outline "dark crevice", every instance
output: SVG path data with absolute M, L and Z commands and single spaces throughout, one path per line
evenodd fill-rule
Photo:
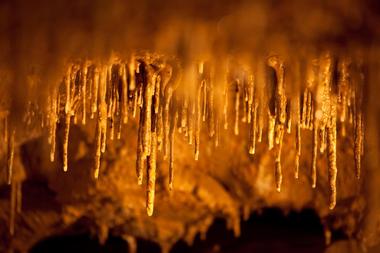
M 252 214 L 247 221 L 241 222 L 241 237 L 234 237 L 233 231 L 227 229 L 225 220 L 221 219 L 216 219 L 207 232 L 205 240 L 201 240 L 200 235 L 197 235 L 192 246 L 187 245 L 184 241 L 177 242 L 171 249 L 170 253 L 209 253 L 214 252 L 229 253 L 262 252 L 299 253 L 303 252 L 316 253 L 322 253 L 325 249 L 325 244 L 323 227 L 318 216 L 313 210 L 309 209 L 298 212 L 291 211 L 286 215 L 279 209 L 273 208 L 261 210 L 260 214 L 256 213 Z M 100 245 L 98 240 L 85 233 L 84 234 L 68 236 L 55 236 L 44 240 L 38 243 L 31 249 L 29 253 L 65 252 L 78 253 L 88 252 L 95 253 L 111 253 L 128 252 L 128 243 L 119 237 L 110 236 L 104 245 Z M 136 238 L 138 253 L 157 253 L 161 252 L 159 245 L 153 242 L 145 240 L 140 238 Z M 333 241 L 346 238 L 341 231 L 333 231 L 332 237 Z

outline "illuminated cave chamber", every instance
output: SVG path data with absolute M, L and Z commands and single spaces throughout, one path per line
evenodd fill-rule
M 240 244 L 247 235 L 244 220 L 257 211 L 266 210 L 262 217 L 277 217 L 273 207 L 286 213 L 303 215 L 304 210 L 314 210 L 308 221 L 318 220 L 318 242 L 322 252 L 327 246 L 320 242 L 322 232 L 327 244 L 338 239 L 351 240 L 365 248 L 379 243 L 379 209 L 378 136 L 380 108 L 377 96 L 379 77 L 378 19 L 373 1 L 342 0 L 330 3 L 294 0 L 290 2 L 268 1 L 192 1 L 180 4 L 175 1 L 156 2 L 147 0 L 132 4 L 116 1 L 59 1 L 52 3 L 42 0 L 32 2 L 17 0 L 0 4 L 0 33 L 0 49 L 0 141 L 0 163 L 4 169 L 0 171 L 0 251 L 11 249 L 22 252 L 33 251 L 52 245 L 68 245 L 90 242 L 94 250 L 106 250 L 112 243 L 142 251 L 146 245 L 159 245 L 162 251 L 191 250 L 212 246 L 214 250 L 227 250 L 229 245 L 206 245 L 212 237 L 207 237 L 204 245 L 201 239 L 221 223 L 232 244 Z M 272 225 L 262 225 L 263 232 Z

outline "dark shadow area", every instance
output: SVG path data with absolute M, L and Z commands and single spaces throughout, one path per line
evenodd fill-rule
M 82 235 L 68 236 L 58 236 L 49 238 L 38 243 L 28 252 L 31 253 L 49 253 L 53 252 L 58 253 L 86 253 L 84 252 L 99 253 L 109 252 L 118 253 L 128 253 L 128 246 L 126 242 L 122 239 L 117 237 L 109 237 L 109 238 L 104 245 L 100 245 L 97 239 L 90 237 L 87 233 Z
M 306 252 L 311 253 L 323 253 L 325 246 L 323 228 L 318 217 L 314 211 L 310 210 L 305 210 L 301 212 L 291 212 L 285 216 L 280 209 L 264 209 L 261 214 L 252 214 L 249 219 L 241 224 L 241 237 L 235 238 L 232 231 L 226 229 L 226 224 L 224 220 L 220 219 L 215 220 L 213 224 L 208 230 L 206 240 L 201 241 L 198 235 L 193 244 L 190 248 L 184 241 L 176 243 L 170 253 L 200 253 L 205 252 L 240 253 L 260 252 L 271 253 L 302 253 Z
M 170 251 L 172 253 L 204 253 L 208 252 L 237 253 L 255 252 L 276 253 L 299 253 L 303 252 L 314 253 L 322 253 L 325 249 L 325 243 L 324 239 L 323 228 L 318 217 L 314 211 L 310 210 L 304 210 L 301 212 L 291 212 L 286 215 L 279 209 L 265 209 L 259 214 L 252 214 L 249 219 L 241 223 L 241 237 L 235 238 L 232 231 L 226 229 L 226 222 L 222 219 L 216 219 L 208 231 L 205 240 L 201 240 L 198 234 L 192 246 L 188 246 L 185 242 L 181 241 L 177 242 Z M 36 244 L 29 253 L 48 253 L 52 252 L 59 253 L 63 252 L 78 253 L 88 252 L 95 253 L 124 253 L 129 252 L 127 242 L 120 238 L 111 236 L 104 245 L 100 245 L 96 238 L 92 238 L 87 234 L 72 236 L 58 236 L 49 238 Z M 160 253 L 160 247 L 155 243 L 137 238 L 137 253 Z M 339 232 L 335 235 L 333 232 L 333 239 L 343 238 Z
M 116 237 L 110 236 L 104 245 L 100 245 L 98 239 L 93 237 L 88 234 L 79 234 L 81 235 L 61 236 L 56 236 L 48 238 L 36 244 L 28 253 L 52 253 L 50 252 L 59 253 L 88 253 L 129 253 L 129 248 L 127 242 L 120 237 Z M 161 251 L 160 246 L 156 243 L 141 239 L 137 239 L 137 253 L 160 253 Z

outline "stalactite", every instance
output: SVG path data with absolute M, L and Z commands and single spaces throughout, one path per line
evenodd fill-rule
M 121 100 L 122 105 L 121 106 L 121 116 L 122 120 L 120 121 L 124 124 L 127 124 L 128 122 L 129 105 L 128 102 L 129 97 L 128 78 L 128 71 L 127 66 L 124 62 L 120 68 L 120 76 L 122 77 L 121 82 L 122 87 L 120 88 L 122 89 Z
M 170 137 L 169 135 L 170 141 L 170 149 L 169 168 L 169 190 L 171 190 L 173 189 L 174 169 L 174 141 L 175 131 L 177 123 L 178 117 L 178 112 L 176 108 L 174 107 L 177 106 L 173 103 L 172 102 L 171 115 L 172 115 L 170 125 Z
M 183 101 L 181 105 L 181 112 L 180 119 L 181 117 L 180 124 L 180 129 L 185 130 L 184 132 L 186 136 L 188 133 L 188 131 L 186 130 L 188 126 L 188 97 L 186 93 L 183 97 Z
M 298 95 L 295 99 L 295 118 L 296 136 L 295 140 L 296 144 L 295 166 L 295 169 L 294 176 L 297 180 L 299 176 L 299 164 L 301 153 L 301 127 L 302 123 L 301 120 L 301 115 L 300 98 Z
M 350 84 L 350 80 L 351 78 L 349 69 L 350 69 L 351 62 L 348 58 L 343 58 L 340 62 L 339 60 L 338 69 L 339 73 L 338 88 L 338 103 L 340 103 L 340 114 L 339 118 L 341 123 L 345 122 L 347 117 L 347 109 L 349 102 L 348 94 L 350 93 L 349 88 Z M 344 124 L 341 125 L 344 126 Z
M 64 103 L 65 101 L 65 110 L 64 108 L 65 114 L 64 134 L 63 139 L 63 153 L 62 157 L 63 161 L 63 171 L 67 173 L 68 167 L 68 148 L 69 136 L 71 116 L 72 110 L 71 99 L 71 95 L 72 77 L 71 79 L 72 73 L 72 67 L 70 67 L 64 81 L 65 83 L 65 93 L 66 97 Z
M 107 113 L 107 117 L 109 120 L 109 136 L 110 140 L 114 140 L 115 124 L 115 119 L 116 103 L 116 99 L 115 88 L 118 84 L 118 75 L 116 74 L 114 68 L 115 70 L 116 65 L 110 63 L 107 69 L 107 80 L 106 89 L 107 89 L 106 93 Z
M 280 141 L 276 148 L 275 167 L 275 174 L 276 186 L 276 190 L 281 193 L 282 177 L 281 158 L 282 146 L 283 146 L 282 141 Z M 283 137 L 284 130 L 283 129 L 279 131 L 280 139 L 284 138 Z
M 310 91 L 308 91 L 307 98 L 307 113 L 306 117 L 305 128 L 311 130 L 312 128 L 312 118 L 313 118 L 312 114 L 313 110 L 313 106 L 312 95 Z
M 219 145 L 220 132 L 220 128 L 219 117 L 216 117 L 215 122 L 215 135 L 214 139 L 215 147 L 218 147 Z
M 268 109 L 268 143 L 269 150 L 274 147 L 273 139 L 275 138 L 276 147 L 275 168 L 275 173 L 276 189 L 279 193 L 281 191 L 282 179 L 281 156 L 286 119 L 286 101 L 284 77 L 285 71 L 284 65 L 281 59 L 277 56 L 271 56 L 268 60 L 268 65 L 274 69 L 276 74 L 276 81 L 274 93 L 274 99 L 275 113 L 273 116 L 271 111 Z
M 318 123 L 316 120 L 314 123 L 313 132 L 312 151 L 312 188 L 314 188 L 316 187 L 317 175 L 317 164 L 318 146 Z
M 307 89 L 305 89 L 302 97 L 301 115 L 301 124 L 302 128 L 305 128 L 306 123 L 307 109 L 307 101 L 308 93 Z
M 249 75 L 248 81 L 247 86 L 248 84 L 248 101 L 247 99 L 248 106 L 247 119 L 247 123 L 251 123 L 253 114 L 252 113 L 253 107 L 254 92 L 255 88 L 254 83 L 254 77 L 253 75 Z
M 270 150 L 274 147 L 274 143 L 275 125 L 276 119 L 274 115 L 273 117 L 269 111 L 268 113 L 268 149 Z
M 163 126 L 164 138 L 163 142 L 164 146 L 164 159 L 167 159 L 169 151 L 169 134 L 170 126 L 169 115 L 170 103 L 172 98 L 173 90 L 172 84 L 173 80 L 176 77 L 173 77 L 173 71 L 170 67 L 165 73 L 165 76 L 163 76 L 165 85 L 164 86 L 164 95 L 163 100 L 164 98 L 163 104 L 164 102 L 163 109 Z
M 239 117 L 240 99 L 240 82 L 239 80 L 235 80 L 235 100 L 234 105 L 235 105 L 234 109 L 235 111 L 234 128 L 234 133 L 235 135 L 239 135 Z
M 206 122 L 207 108 L 207 84 L 206 80 L 202 80 L 203 84 L 202 86 L 203 88 L 203 95 L 202 112 L 202 121 L 205 122 Z
M 157 139 L 156 130 L 154 126 L 151 135 L 151 151 L 149 156 L 147 160 L 147 192 L 146 207 L 148 216 L 152 216 L 153 215 L 154 205 L 155 191 L 156 169 L 156 161 L 157 143 Z M 155 125 L 155 122 L 153 122 L 153 125 Z M 152 120 L 155 121 L 155 119 Z
M 361 173 L 361 158 L 363 154 L 364 150 L 364 145 L 363 141 L 364 137 L 364 126 L 362 108 L 362 102 L 363 98 L 362 90 L 364 85 L 365 79 L 363 72 L 363 63 L 359 61 L 358 72 L 358 78 L 356 88 L 356 92 L 354 108 L 354 146 L 354 156 L 356 176 L 359 180 Z
M 337 157 L 336 152 L 337 152 L 336 125 L 336 118 L 337 114 L 336 109 L 336 101 L 331 101 L 331 112 L 330 117 L 327 128 L 327 138 L 328 160 L 328 172 L 330 191 L 330 201 L 329 208 L 332 209 L 335 207 L 336 203 L 336 180 L 338 171 L 336 161 Z
M 259 102 L 258 109 L 258 137 L 257 141 L 260 143 L 262 142 L 262 138 L 264 125 L 264 116 L 263 107 L 261 103 L 262 102 Z
M 321 127 L 319 131 L 320 147 L 320 153 L 323 154 L 326 148 L 326 132 L 324 126 L 322 129 Z
M 138 84 L 137 93 L 137 105 L 139 109 L 140 107 L 140 110 L 143 106 L 143 99 L 144 85 L 141 83 Z
M 157 147 L 158 151 L 161 151 L 163 146 L 164 134 L 163 117 L 163 109 L 160 105 L 157 117 Z
M 199 156 L 200 140 L 201 122 L 201 102 L 202 86 L 202 82 L 197 89 L 196 104 L 196 110 L 195 129 L 195 160 L 198 160 Z
M 143 121 L 143 136 L 142 134 L 143 150 L 145 156 L 149 156 L 150 154 L 151 140 L 150 132 L 151 134 L 151 126 L 152 104 L 152 97 L 154 90 L 155 83 L 153 82 L 152 77 L 153 74 L 151 69 L 147 68 L 144 70 L 147 72 L 146 75 L 145 82 L 147 82 L 142 84 L 146 87 L 144 87 L 143 96 L 144 100 L 143 102 L 144 106 L 142 107 L 144 120 Z
M 128 65 L 129 74 L 130 78 L 129 85 L 128 87 L 129 91 L 134 91 L 136 88 L 135 78 L 136 70 L 138 71 L 138 68 L 136 68 L 136 64 L 135 57 L 136 56 L 132 55 L 130 61 Z
M 355 159 L 356 177 L 360 179 L 361 169 L 361 157 L 363 153 L 362 151 L 363 149 L 363 127 L 362 114 L 360 110 L 355 117 L 356 118 L 355 123 L 354 132 L 355 130 L 354 137 L 354 153 Z
M 241 120 L 241 122 L 245 123 L 247 122 L 248 106 L 247 108 L 248 97 L 247 86 L 245 80 L 243 80 L 242 83 L 242 102 L 243 110 Z
M 138 130 L 137 150 L 136 167 L 137 181 L 139 185 L 141 185 L 143 181 L 143 171 L 146 159 L 146 158 L 143 147 L 143 121 L 144 117 L 143 114 L 143 110 L 140 110 L 140 120 Z
M 195 103 L 194 99 L 191 99 L 190 102 L 190 104 L 188 108 L 187 116 L 188 134 L 188 142 L 191 146 L 193 144 L 194 134 L 194 129 L 195 107 Z
M 273 56 L 268 59 L 268 65 L 275 69 L 277 82 L 275 89 L 275 100 L 276 114 L 277 120 L 279 124 L 284 125 L 286 121 L 286 103 L 287 101 L 285 93 L 285 81 L 284 83 L 285 68 L 283 63 L 281 59 L 280 60 L 278 56 Z
M 8 137 L 7 136 L 8 140 L 7 159 L 7 167 L 8 171 L 7 175 L 8 175 L 7 181 L 9 185 L 12 183 L 13 177 L 13 163 L 14 155 L 15 137 L 15 130 L 11 130 Z
M 105 153 L 106 143 L 107 117 L 107 107 L 105 99 L 106 97 L 106 89 L 107 69 L 106 67 L 102 67 L 100 72 L 99 79 L 98 94 L 94 94 L 99 97 L 98 102 L 97 108 L 98 107 L 97 123 L 96 130 L 96 141 L 95 139 L 96 145 L 95 158 L 94 175 L 95 180 L 99 177 L 101 153 Z
M 291 100 L 289 100 L 287 101 L 286 112 L 287 116 L 285 117 L 287 118 L 286 125 L 286 132 L 289 134 L 291 134 L 292 125 L 292 121 L 291 106 L 292 108 Z
M 91 118 L 94 118 L 95 113 L 97 112 L 98 100 L 98 96 L 99 90 L 98 92 L 99 87 L 100 77 L 99 69 L 98 68 L 94 66 L 94 71 L 92 83 L 93 84 L 92 93 L 93 91 L 92 97 L 91 114 Z
M 86 115 L 87 113 L 86 108 L 87 90 L 87 70 L 88 72 L 87 62 L 83 63 L 81 71 L 82 74 L 81 75 L 82 81 L 81 79 L 82 89 L 81 93 L 82 97 L 82 124 L 85 125 L 86 123 Z
M 223 116 L 224 122 L 223 126 L 226 131 L 228 128 L 228 115 L 229 97 L 229 83 L 227 77 L 224 79 L 223 94 L 224 98 L 223 105 Z
M 59 104 L 57 91 L 55 88 L 50 97 L 49 95 L 49 109 L 48 107 L 49 114 L 48 112 L 49 121 L 48 125 L 49 125 L 48 143 L 50 144 L 50 161 L 53 162 L 55 158 L 56 140 L 56 131 L 58 119 L 59 108 Z
M 159 113 L 160 100 L 161 88 L 161 76 L 159 73 L 155 79 L 155 85 L 154 102 L 154 113 L 157 114 Z
M 99 94 L 98 117 L 100 121 L 101 133 L 102 138 L 101 139 L 101 152 L 104 153 L 106 149 L 107 123 L 107 109 L 106 96 L 107 84 L 108 76 L 110 75 L 109 70 L 106 66 L 103 66 L 102 70 L 102 74 L 100 79 L 99 90 Z
M 96 180 L 99 176 L 100 166 L 101 152 L 102 134 L 101 126 L 101 122 L 100 118 L 98 118 L 96 127 L 95 140 L 95 151 L 94 170 L 94 177 Z
M 138 101 L 138 90 L 140 89 L 135 89 L 135 90 L 131 92 L 133 92 L 132 113 L 132 117 L 135 118 L 137 113 Z
M 249 153 L 253 155 L 254 153 L 255 155 L 256 136 L 257 134 L 257 119 L 258 103 L 255 101 L 253 104 L 253 109 L 251 110 L 252 116 L 250 134 L 250 144 Z
M 213 85 L 214 85 L 210 77 L 207 78 L 209 79 L 206 84 L 207 90 L 207 100 L 208 122 L 209 136 L 212 137 L 214 136 L 215 132 L 215 117 L 214 98 L 214 89 Z

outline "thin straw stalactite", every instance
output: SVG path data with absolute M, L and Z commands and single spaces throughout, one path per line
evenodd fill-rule
M 65 93 L 66 97 L 64 103 L 65 101 L 65 105 L 64 109 L 65 115 L 63 145 L 63 152 L 62 156 L 63 162 L 63 171 L 67 173 L 68 167 L 68 148 L 69 136 L 71 117 L 71 101 L 72 103 L 71 99 L 72 73 L 72 67 L 70 67 L 64 81 L 65 83 Z
M 8 142 L 7 155 L 7 162 L 8 176 L 7 180 L 9 186 L 10 185 L 12 184 L 13 176 L 13 162 L 14 158 L 15 140 L 15 130 L 10 130 L 12 131 L 8 131 L 9 136 L 7 136 L 8 139 L 7 144 Z

